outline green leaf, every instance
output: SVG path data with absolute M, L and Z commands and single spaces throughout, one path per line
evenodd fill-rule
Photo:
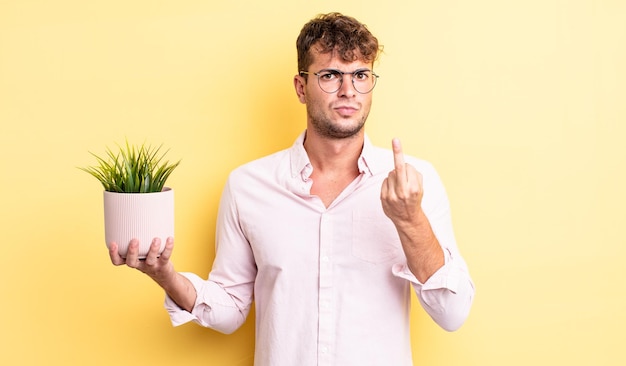
M 139 146 L 131 145 L 127 139 L 125 145 L 117 145 L 119 150 L 115 151 L 107 147 L 105 156 L 101 157 L 90 152 L 96 159 L 96 165 L 78 168 L 97 178 L 103 186 L 105 190 L 113 192 L 138 193 L 160 192 L 174 169 L 179 165 L 180 161 L 173 164 L 163 159 L 169 150 L 161 153 L 162 145 L 155 147 L 144 144 Z

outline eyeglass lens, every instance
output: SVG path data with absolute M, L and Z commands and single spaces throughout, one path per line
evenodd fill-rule
M 356 91 L 362 94 L 369 93 L 375 86 L 377 78 L 375 74 L 368 70 L 358 70 L 352 73 L 347 73 L 336 70 L 323 70 L 317 73 L 319 85 L 322 90 L 327 93 L 333 93 L 337 91 L 341 88 L 343 81 L 343 76 L 347 74 L 351 76 L 352 83 Z

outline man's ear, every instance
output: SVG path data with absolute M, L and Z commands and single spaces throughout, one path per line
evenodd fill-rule
M 306 79 L 302 76 L 298 75 L 294 75 L 294 87 L 299 100 L 302 104 L 306 104 L 306 100 L 305 96 L 306 92 Z

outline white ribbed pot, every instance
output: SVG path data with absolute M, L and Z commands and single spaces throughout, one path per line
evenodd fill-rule
M 120 255 L 126 258 L 129 242 L 134 238 L 139 239 L 139 258 L 145 258 L 155 236 L 161 239 L 160 253 L 164 250 L 166 239 L 174 236 L 174 190 L 165 186 L 162 192 L 146 193 L 121 193 L 104 191 L 104 204 L 105 240 L 108 248 L 112 242 L 117 243 Z

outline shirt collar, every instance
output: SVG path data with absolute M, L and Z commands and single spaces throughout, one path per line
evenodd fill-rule
M 303 145 L 306 134 L 304 130 L 298 137 L 290 149 L 291 175 L 293 179 L 299 175 L 305 180 L 309 177 L 312 171 L 312 166 Z M 376 158 L 375 149 L 366 133 L 365 135 L 363 148 L 360 156 L 358 160 L 358 167 L 361 174 L 374 175 L 381 171 L 383 167 L 381 163 Z

